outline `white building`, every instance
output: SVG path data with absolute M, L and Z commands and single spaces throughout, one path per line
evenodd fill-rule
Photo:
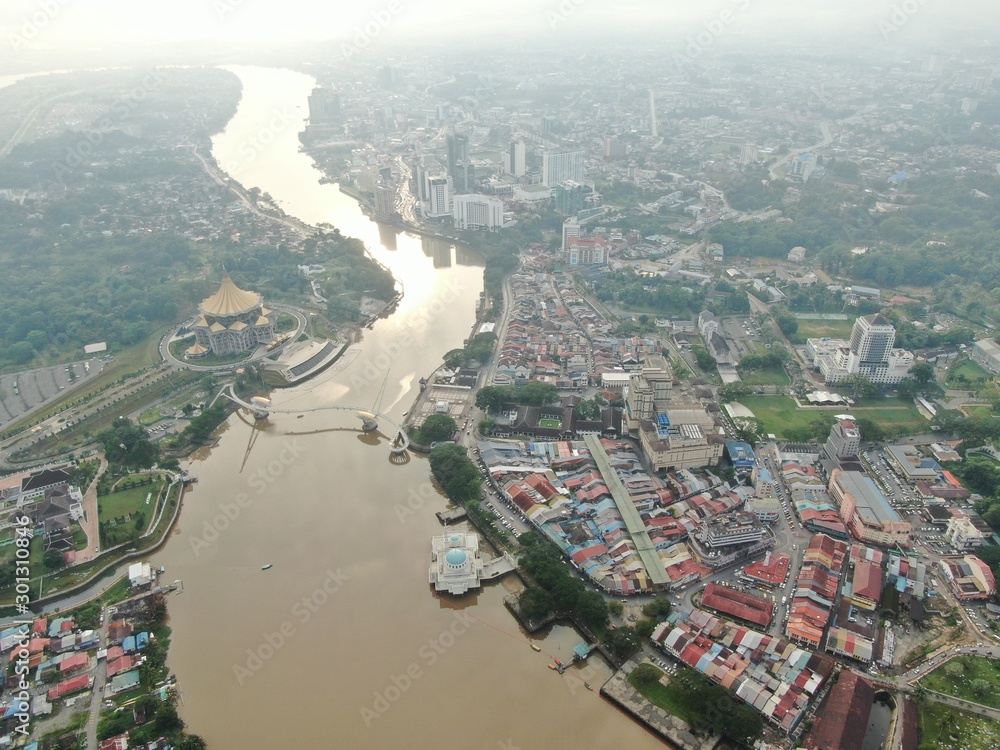
M 949 519 L 945 535 L 946 541 L 959 552 L 969 552 L 983 546 L 984 542 L 984 535 L 966 516 Z
M 452 198 L 451 177 L 438 176 L 427 178 L 427 188 L 428 200 L 423 204 L 424 216 L 428 218 L 438 218 L 452 215 Z
M 547 152 L 543 154 L 542 184 L 549 187 L 553 187 L 567 180 L 571 180 L 580 183 L 584 182 L 585 172 L 584 151 L 579 151 L 557 153 Z
M 880 313 L 861 317 L 856 320 L 849 341 L 829 339 L 810 339 L 807 343 L 807 355 L 813 358 L 814 366 L 819 369 L 828 384 L 842 382 L 857 374 L 866 375 L 873 383 L 886 384 L 896 384 L 907 377 L 914 362 L 913 353 L 906 350 L 893 348 L 895 329 Z
M 138 587 L 145 586 L 151 583 L 153 579 L 153 574 L 151 565 L 147 562 L 145 563 L 141 562 L 132 564 L 128 567 L 128 574 L 130 582 L 133 587 Z
M 479 551 L 479 536 L 474 533 L 454 531 L 433 538 L 429 575 L 429 581 L 437 591 L 445 591 L 453 595 L 461 595 L 473 589 L 479 588 L 483 569 L 483 563 Z
M 504 205 L 502 200 L 496 197 L 474 194 L 456 195 L 453 202 L 453 217 L 455 229 L 464 230 L 495 230 L 503 226 Z
M 994 375 L 1000 374 L 1000 346 L 992 339 L 983 339 L 973 343 L 970 349 L 970 358 L 988 372 Z

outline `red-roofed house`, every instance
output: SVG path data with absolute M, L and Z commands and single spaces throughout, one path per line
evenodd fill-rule
M 860 607 L 873 612 L 880 602 L 883 580 L 881 567 L 874 563 L 859 559 L 855 564 L 852 588 L 852 598 L 854 603 Z
M 67 656 L 60 661 L 59 666 L 60 673 L 64 675 L 72 673 L 89 667 L 89 656 L 85 653 L 75 653 Z

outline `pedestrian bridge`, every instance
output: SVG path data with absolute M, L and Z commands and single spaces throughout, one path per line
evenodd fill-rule
M 271 413 L 280 413 L 295 414 L 325 410 L 353 412 L 362 422 L 362 431 L 367 432 L 374 432 L 379 428 L 379 421 L 388 422 L 398 431 L 389 448 L 393 454 L 402 454 L 408 449 L 410 442 L 407 434 L 401 425 L 389 417 L 381 413 L 357 406 L 327 405 L 289 409 L 273 407 L 268 400 L 256 397 L 249 402 L 237 396 L 233 390 L 231 385 L 227 385 L 219 394 L 252 412 L 256 419 L 266 419 Z

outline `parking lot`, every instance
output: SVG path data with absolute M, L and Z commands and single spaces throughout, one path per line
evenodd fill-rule
M 103 359 L 93 358 L 88 360 L 7 374 L 0 377 L 0 428 L 55 399 L 69 387 L 78 385 L 93 377 L 101 371 L 105 363 Z

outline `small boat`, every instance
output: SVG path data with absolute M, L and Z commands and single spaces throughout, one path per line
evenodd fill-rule
M 271 568 L 273 564 L 267 564 L 262 566 L 261 570 L 263 570 L 265 571 Z
M 536 644 L 532 643 L 533 644 L 530 644 L 532 649 L 537 652 L 541 651 L 540 647 Z
M 557 666 L 561 666 L 562 664 L 562 663 L 559 658 L 554 658 L 554 661 Z
M 585 688 L 592 692 L 593 688 L 592 687 L 589 683 L 585 682 L 584 684 Z
M 555 664 L 549 663 L 548 666 L 548 668 L 552 670 L 556 670 L 557 668 Z

